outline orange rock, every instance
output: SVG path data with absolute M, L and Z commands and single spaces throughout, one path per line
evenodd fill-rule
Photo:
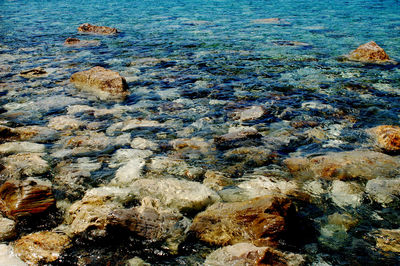
M 370 128 L 370 133 L 372 134 L 376 141 L 378 146 L 383 150 L 389 152 L 399 152 L 400 150 L 400 127 L 396 126 L 384 125 L 380 126 L 378 126 L 371 129 Z
M 97 34 L 108 35 L 112 35 L 117 34 L 120 32 L 115 28 L 113 28 L 105 26 L 100 26 L 92 25 L 88 23 L 84 23 L 78 27 L 78 31 L 80 32 L 87 33 Z
M 33 214 L 37 214 L 45 211 L 54 204 L 55 200 L 52 193 L 51 188 L 39 180 L 35 180 L 33 177 L 23 181 L 14 180 L 5 182 L 0 188 L 0 210 L 8 216 L 12 218 L 16 218 Z
M 348 57 L 351 60 L 365 62 L 386 62 L 390 60 L 389 56 L 386 53 L 386 52 L 373 41 L 372 41 L 365 44 L 359 46 L 356 50 L 352 51 Z
M 114 71 L 103 68 L 103 67 L 98 66 L 88 70 L 75 73 L 71 76 L 70 81 L 79 89 L 92 91 L 100 93 L 105 93 L 108 95 L 99 95 L 102 96 L 108 96 L 125 97 L 128 93 L 128 86 L 124 77 L 120 76 L 120 74 Z

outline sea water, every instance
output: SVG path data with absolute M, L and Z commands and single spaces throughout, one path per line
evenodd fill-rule
M 101 125 L 93 131 L 106 133 L 113 124 L 133 118 L 147 119 L 169 124 L 169 128 L 158 132 L 153 130 L 131 131 L 130 137 L 142 137 L 162 144 L 177 138 L 200 138 L 211 142 L 215 136 L 225 134 L 233 126 L 253 126 L 265 136 L 281 137 L 286 134 L 288 139 L 286 146 L 278 150 L 279 160 L 258 165 L 241 165 L 241 175 L 252 174 L 256 168 L 264 167 L 268 171 L 281 167 L 284 159 L 292 156 L 313 156 L 330 152 L 348 151 L 369 146 L 365 130 L 378 125 L 399 125 L 400 97 L 400 65 L 377 65 L 347 61 L 343 57 L 360 45 L 373 40 L 384 49 L 393 60 L 400 61 L 400 2 L 396 0 L 311 1 L 211 0 L 182 0 L 154 1 L 148 0 L 72 1 L 15 1 L 5 0 L 0 2 L 0 85 L 1 123 L 11 127 L 36 125 L 45 126 L 55 117 L 65 115 L 69 107 L 80 104 L 96 108 L 121 108 L 117 116 L 99 118 L 82 112 L 75 116 L 85 123 L 97 122 Z M 304 215 L 314 222 L 318 236 L 301 246 L 285 248 L 291 251 L 308 255 L 308 263 L 344 264 L 398 264 L 400 258 L 394 254 L 386 255 L 375 248 L 369 232 L 382 227 L 396 229 L 400 224 L 398 206 L 387 208 L 378 207 L 382 218 L 373 218 L 375 206 L 366 199 L 362 206 L 346 211 L 362 220 L 359 226 L 346 233 L 328 232 L 322 228 L 328 214 L 343 210 L 328 200 L 323 204 L 325 210 L 302 209 Z M 127 79 L 131 95 L 124 101 L 102 101 L 89 93 L 77 90 L 68 80 L 72 74 L 96 66 L 101 66 L 117 71 Z M 201 264 L 207 254 L 216 248 L 194 242 L 192 251 L 169 257 L 148 249 L 144 255 L 138 251 L 132 252 L 156 264 Z M 225 151 L 215 150 L 213 160 L 196 154 L 182 155 L 186 162 L 195 166 L 223 171 L 233 164 L 224 157 Z M 232 118 L 232 111 L 255 105 L 263 106 L 269 113 L 261 119 L 239 122 Z M 114 27 L 123 32 L 117 36 L 79 35 L 76 28 L 83 23 Z M 48 161 L 55 165 L 62 160 L 78 160 L 81 155 L 60 156 L 57 150 L 60 145 L 59 139 L 47 141 Z M 93 175 L 93 187 L 109 182 L 116 170 L 105 163 Z M 289 123 L 309 120 L 317 122 L 324 137 L 300 130 L 293 130 Z M 87 47 L 67 47 L 62 44 L 69 37 L 77 37 L 83 40 L 98 40 L 100 45 Z M 41 66 L 48 74 L 45 78 L 27 79 L 17 75 L 22 71 Z M 83 154 L 93 160 L 109 156 L 115 152 L 115 148 Z M 104 252 L 98 251 L 99 263 L 103 263 L 101 256 L 114 252 L 111 247 L 102 245 Z M 168 148 L 155 151 L 153 156 L 173 154 Z M 260 23 L 257 19 L 279 18 L 278 23 Z M 127 257 L 118 255 L 113 263 L 120 262 Z M 155 59 L 163 59 L 157 63 L 145 63 Z M 326 242 L 337 241 L 337 247 Z M 292 136 L 298 137 L 297 141 L 289 141 Z

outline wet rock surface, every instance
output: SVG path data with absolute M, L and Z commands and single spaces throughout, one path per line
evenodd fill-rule
M 88 70 L 75 73 L 70 77 L 70 82 L 74 84 L 77 88 L 94 92 L 97 92 L 100 96 L 105 98 L 110 97 L 126 97 L 128 93 L 129 88 L 124 77 L 121 76 L 116 72 L 98 66 Z
M 78 32 L 95 34 L 108 35 L 114 35 L 119 33 L 119 31 L 115 28 L 113 28 L 105 26 L 98 26 L 87 23 L 84 23 L 78 27 Z
M 361 45 L 355 50 L 350 53 L 348 57 L 351 60 L 364 62 L 373 63 L 381 63 L 390 61 L 390 59 L 386 52 L 379 46 L 373 41 L 368 42 L 368 43 Z

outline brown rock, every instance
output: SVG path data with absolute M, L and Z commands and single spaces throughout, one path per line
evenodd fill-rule
M 102 67 L 97 66 L 89 70 L 75 73 L 71 76 L 70 81 L 72 83 L 79 89 L 96 92 L 103 98 L 114 97 L 118 98 L 127 96 L 129 88 L 124 77 L 120 76 L 120 74 L 111 70 L 106 69 Z
M 369 130 L 371 134 L 375 139 L 378 147 L 387 152 L 399 152 L 400 150 L 400 127 L 396 126 L 384 125 L 380 126 L 378 126 L 373 128 Z
M 119 33 L 119 31 L 115 28 L 113 28 L 105 26 L 100 26 L 92 25 L 88 23 L 84 23 L 78 27 L 78 31 L 84 33 L 98 34 L 107 35 L 114 35 Z
M 19 75 L 25 78 L 34 78 L 43 77 L 47 75 L 47 73 L 43 68 L 39 67 L 37 68 L 36 68 L 20 72 L 20 74 Z
M 0 210 L 8 216 L 12 218 L 16 218 L 33 214 L 37 214 L 45 211 L 56 202 L 55 201 L 50 187 L 42 181 L 34 178 L 30 178 L 23 181 L 6 181 L 0 188 Z
M 380 177 L 384 178 L 393 177 L 399 174 L 400 162 L 398 158 L 377 152 L 365 150 L 355 150 L 355 151 L 331 153 L 324 155 L 311 158 L 297 157 L 289 158 L 284 161 L 289 170 L 295 177 L 302 178 L 321 178 L 331 180 L 339 179 L 340 180 L 345 180 L 364 179 L 368 180 Z
M 76 44 L 80 42 L 80 39 L 76 38 L 72 38 L 70 37 L 66 39 L 64 43 L 64 44 L 68 45 L 72 45 Z
M 351 60 L 364 62 L 368 62 L 377 63 L 386 62 L 390 60 L 389 57 L 384 50 L 380 47 L 373 41 L 372 41 L 365 44 L 359 46 L 356 50 L 352 51 L 348 57 Z
M 37 265 L 40 263 L 49 263 L 53 262 L 57 260 L 64 249 L 68 247 L 70 240 L 67 236 L 53 232 L 47 231 L 41 231 L 25 236 L 21 238 L 15 242 L 14 251 L 18 256 L 27 263 L 31 265 Z
M 400 253 L 400 229 L 381 229 L 375 233 L 376 239 L 376 247 L 384 251 Z
M 77 47 L 92 46 L 96 46 L 100 44 L 100 41 L 96 40 L 81 40 L 77 38 L 67 38 L 64 43 L 64 45 L 69 46 Z
M 263 244 L 269 244 L 273 243 L 274 239 L 277 235 L 285 230 L 286 223 L 285 219 L 291 206 L 291 202 L 287 199 L 278 197 L 265 196 L 242 202 L 226 203 L 218 203 L 211 206 L 206 210 L 198 214 L 194 219 L 190 230 L 194 232 L 199 239 L 208 243 L 218 245 L 226 245 L 244 242 L 252 241 Z

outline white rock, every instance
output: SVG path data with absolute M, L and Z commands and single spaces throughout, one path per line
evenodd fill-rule
M 240 188 L 251 198 L 267 195 L 291 195 L 295 193 L 299 190 L 297 183 L 293 181 L 287 181 L 277 178 L 260 175 L 252 176 L 251 175 L 252 179 L 243 182 L 238 185 L 239 189 Z
M 29 265 L 25 263 L 13 254 L 11 247 L 5 244 L 0 244 L 0 265 L 3 266 L 26 266 Z
M 15 226 L 15 221 L 11 220 L 12 219 L 5 218 L 0 216 L 0 241 L 3 241 L 11 238 L 15 236 L 16 235 Z
M 355 208 L 361 206 L 363 199 L 363 192 L 362 190 L 357 183 L 353 182 L 345 182 L 337 180 L 336 180 L 332 182 L 331 189 L 331 197 L 334 203 L 340 207 L 351 207 Z
M 123 166 L 118 169 L 116 173 L 115 178 L 109 183 L 112 185 L 124 186 L 125 185 L 130 185 L 134 180 L 139 179 L 143 176 L 142 175 L 143 168 L 145 164 L 145 160 L 140 158 L 136 158 L 129 161 Z
M 10 154 L 19 153 L 43 153 L 45 150 L 45 145 L 41 144 L 34 143 L 28 142 L 9 142 L 0 145 L 0 154 L 6 155 Z
M 400 194 L 400 178 L 395 178 L 393 179 L 377 179 L 369 180 L 366 185 L 366 191 L 373 200 L 385 206 L 395 201 L 399 198 Z

